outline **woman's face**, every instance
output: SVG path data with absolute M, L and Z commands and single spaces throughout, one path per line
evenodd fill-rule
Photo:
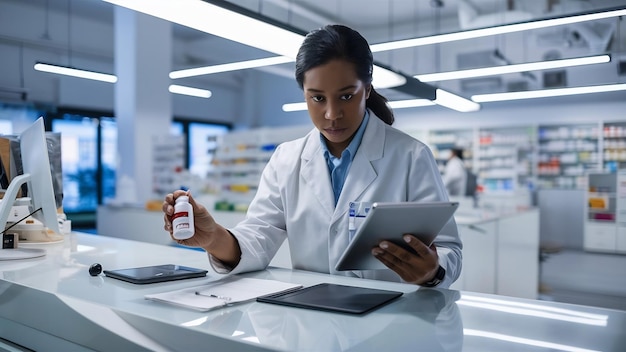
M 305 72 L 303 86 L 305 100 L 307 104 L 308 111 L 313 123 L 326 139 L 329 150 L 332 154 L 338 157 L 349 144 L 360 125 L 365 113 L 366 101 L 370 93 L 371 85 L 366 84 L 357 77 L 353 63 L 337 59 L 320 66 L 315 67 Z

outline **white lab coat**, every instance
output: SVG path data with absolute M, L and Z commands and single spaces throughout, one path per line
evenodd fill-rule
M 372 113 L 360 146 L 356 152 L 336 207 L 327 165 L 325 160 L 318 130 L 314 129 L 302 138 L 281 144 L 276 150 L 263 171 L 256 196 L 249 206 L 246 219 L 230 230 L 238 241 L 242 252 L 239 264 L 231 271 L 220 270 L 218 261 L 210 259 L 217 272 L 237 273 L 265 269 L 285 239 L 288 239 L 293 268 L 318 272 L 394 281 L 402 281 L 396 273 L 388 269 L 353 272 L 335 271 L 335 265 L 346 248 L 349 240 L 348 221 L 348 204 L 352 201 L 370 202 L 427 201 L 447 201 L 447 194 L 431 151 L 422 143 L 383 122 Z M 436 241 L 440 264 L 446 269 L 446 278 L 440 285 L 447 288 L 459 275 L 461 268 L 461 244 L 456 224 L 452 218 L 441 232 Z
M 444 171 L 443 180 L 446 188 L 448 192 L 449 196 L 465 196 L 467 180 L 467 175 L 465 167 L 463 161 L 459 157 L 455 156 L 450 158 L 446 164 Z

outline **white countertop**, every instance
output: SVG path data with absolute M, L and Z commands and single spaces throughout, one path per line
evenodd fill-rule
M 143 299 L 146 294 L 194 286 L 217 279 L 214 275 L 206 278 L 147 285 L 135 285 L 109 278 L 88 276 L 88 267 L 98 261 L 106 270 L 169 263 L 205 268 L 210 267 L 204 252 L 95 235 L 71 233 L 62 244 L 37 245 L 48 250 L 47 256 L 40 259 L 0 262 L 0 336 L 36 350 L 50 350 L 52 345 L 42 334 L 61 344 L 70 342 L 84 348 L 99 350 L 173 350 L 190 351 L 210 348 L 221 350 L 346 351 L 405 351 L 410 350 L 439 351 L 510 351 L 514 350 L 619 351 L 626 345 L 626 312 L 581 306 L 440 289 L 420 289 L 412 285 L 374 281 L 274 268 L 245 275 L 310 285 L 326 282 L 396 290 L 405 293 L 401 298 L 364 316 L 331 313 L 252 302 L 240 304 L 209 312 L 198 312 Z

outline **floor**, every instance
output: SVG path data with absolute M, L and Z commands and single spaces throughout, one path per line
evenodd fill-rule
M 573 250 L 563 250 L 548 256 L 541 266 L 541 282 L 544 289 L 540 295 L 540 299 L 550 300 L 560 302 L 587 305 L 626 311 L 626 255 L 595 253 Z

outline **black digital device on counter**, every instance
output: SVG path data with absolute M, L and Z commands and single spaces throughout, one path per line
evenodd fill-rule
M 135 284 L 146 284 L 170 281 L 205 277 L 208 272 L 207 270 L 183 266 L 171 264 L 163 264 L 165 265 L 160 265 L 112 270 L 104 270 L 103 272 L 106 276 Z
M 390 302 L 403 295 L 402 292 L 327 283 L 323 283 L 297 290 L 259 297 L 257 299 L 258 302 L 268 303 L 293 307 L 335 312 L 354 314 L 363 314 L 382 306 Z

